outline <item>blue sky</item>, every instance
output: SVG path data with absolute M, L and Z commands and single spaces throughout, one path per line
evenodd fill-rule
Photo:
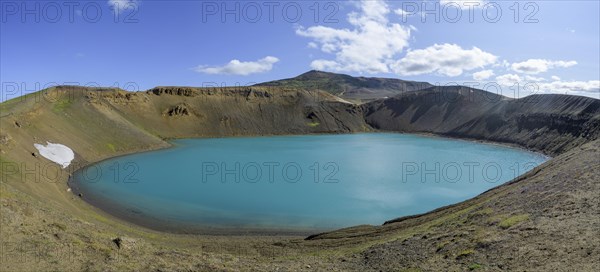
M 600 98 L 600 5 L 598 1 L 400 1 L 299 1 L 295 2 L 114 0 L 90 2 L 60 1 L 3 1 L 0 22 L 0 75 L 2 83 L 2 100 L 58 84 L 116 86 L 131 90 L 142 90 L 161 85 L 209 86 L 220 85 L 243 85 L 295 76 L 312 69 L 316 69 L 359 76 L 390 77 L 444 84 L 454 82 L 483 88 L 495 83 L 502 87 L 502 94 L 513 97 L 518 84 L 518 96 L 535 93 L 566 93 Z

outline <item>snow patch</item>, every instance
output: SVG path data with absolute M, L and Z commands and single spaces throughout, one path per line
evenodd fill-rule
M 47 145 L 45 146 L 41 144 L 33 144 L 38 150 L 41 156 L 60 165 L 64 168 L 68 167 L 74 158 L 74 152 L 68 147 L 64 145 L 47 142 Z

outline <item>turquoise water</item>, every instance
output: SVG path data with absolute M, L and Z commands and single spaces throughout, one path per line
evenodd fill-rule
M 402 216 L 421 213 L 470 198 L 512 179 L 545 161 L 546 157 L 518 149 L 451 139 L 392 133 L 371 133 L 363 134 L 202 139 L 173 140 L 174 148 L 125 156 L 104 161 L 77 172 L 74 177 L 86 197 L 110 204 L 110 210 L 130 211 L 135 215 L 165 222 L 175 227 L 193 226 L 264 229 L 330 229 L 362 224 L 381 224 L 385 221 Z

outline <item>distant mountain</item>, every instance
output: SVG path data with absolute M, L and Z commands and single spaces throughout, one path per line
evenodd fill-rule
M 353 100 L 366 101 L 390 97 L 406 92 L 432 87 L 430 83 L 425 82 L 409 81 L 391 78 L 361 77 L 355 77 L 347 75 L 313 70 L 293 78 L 271 81 L 257 84 L 256 86 L 272 86 L 315 90 L 319 90 L 327 92 L 348 100 Z

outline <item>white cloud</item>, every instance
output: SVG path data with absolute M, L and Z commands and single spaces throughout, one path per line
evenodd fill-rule
M 510 63 L 506 60 L 502 60 L 501 62 L 497 62 L 492 66 L 495 67 L 500 67 L 508 69 L 510 67 Z
M 439 6 L 437 6 L 438 3 L 431 1 L 432 5 L 436 5 L 439 9 L 444 9 L 444 13 L 446 9 L 454 9 L 458 8 L 464 10 L 469 10 L 480 9 L 484 7 L 488 2 L 484 0 L 439 0 Z M 395 9 L 393 12 L 402 17 L 402 22 L 406 22 L 407 18 L 412 16 L 419 15 L 425 18 L 427 12 L 423 11 L 419 10 L 427 7 L 427 9 L 433 9 L 435 6 L 429 6 L 429 2 L 425 3 L 413 2 L 407 2 L 407 5 L 402 4 L 402 8 Z
M 519 75 L 513 74 L 506 74 L 504 75 L 503 75 L 496 77 L 496 82 L 501 85 L 506 86 L 512 86 L 516 83 L 519 83 L 523 81 L 523 80 Z
M 323 52 L 335 55 L 335 58 L 330 60 L 320 59 L 313 61 L 311 65 L 314 69 L 364 73 L 378 73 L 390 71 L 390 64 L 395 56 L 403 51 L 407 47 L 410 36 L 411 28 L 400 24 L 390 23 L 387 17 L 391 11 L 385 1 L 376 1 L 366 0 L 360 2 L 360 11 L 348 13 L 348 21 L 352 28 L 334 28 L 320 25 L 307 28 L 300 28 L 296 30 L 297 35 L 312 38 L 314 43 L 318 44 Z
M 412 6 L 410 11 L 408 11 L 402 8 L 397 8 L 399 9 L 394 10 L 394 13 L 400 16 L 401 20 L 401 22 L 406 23 L 409 17 L 413 16 L 417 16 L 421 14 L 421 13 L 422 12 L 418 11 L 418 7 Z M 414 30 L 416 29 L 414 26 L 410 25 L 409 27 Z
M 473 73 L 473 79 L 476 80 L 480 81 L 482 80 L 486 80 L 492 76 L 494 75 L 494 74 L 493 70 L 484 70 L 477 72 Z
M 250 74 L 266 72 L 272 70 L 273 64 L 279 61 L 279 59 L 271 56 L 266 57 L 253 62 L 246 62 L 240 61 L 236 59 L 232 60 L 227 64 L 222 66 L 210 67 L 203 65 L 197 66 L 194 70 L 201 73 L 214 74 L 244 75 L 250 75 Z
M 542 77 L 531 76 L 542 73 L 554 68 L 563 68 L 570 67 L 578 63 L 575 61 L 555 61 L 543 59 L 530 59 L 523 62 L 513 63 L 510 67 L 513 71 L 525 74 L 526 75 L 511 74 L 507 74 L 496 77 L 497 83 L 504 86 L 513 86 L 519 83 L 519 92 L 542 93 L 560 93 L 593 96 L 597 97 L 600 91 L 600 82 L 596 80 L 588 81 L 561 81 L 561 78 L 557 76 L 552 76 L 550 81 Z
M 600 98 L 600 81 L 596 80 L 586 81 L 560 81 L 560 78 L 553 76 L 553 81 L 546 81 L 542 78 L 531 77 L 529 76 L 521 77 L 515 74 L 507 74 L 496 77 L 496 82 L 502 86 L 511 87 L 518 83 L 519 85 L 518 90 L 522 96 L 525 94 L 554 93 L 581 95 L 589 96 L 597 98 Z
M 539 90 L 547 92 L 561 93 L 578 92 L 583 92 L 596 93 L 597 95 L 600 91 L 600 81 L 596 80 L 590 81 L 557 81 L 542 83 L 538 83 Z
M 340 65 L 340 64 L 335 61 L 329 60 L 317 59 L 312 62 L 311 65 L 312 68 L 318 70 L 333 70 L 337 71 L 342 70 L 345 68 L 341 66 Z
M 565 68 L 573 66 L 578 63 L 575 61 L 554 61 L 542 59 L 529 59 L 529 60 L 522 62 L 512 64 L 511 67 L 513 71 L 522 73 L 531 74 L 537 74 L 545 72 L 553 68 Z
M 463 49 L 459 46 L 455 44 L 435 44 L 424 49 L 413 50 L 407 53 L 405 57 L 393 64 L 393 68 L 396 73 L 407 76 L 424 74 L 436 72 L 441 75 L 450 76 L 459 76 L 465 71 L 481 68 L 496 62 L 497 57 L 476 47 L 469 49 Z
M 440 0 L 440 5 L 449 7 L 454 6 L 460 6 L 461 8 L 462 9 L 481 8 L 488 2 L 484 0 Z
M 401 8 L 397 8 L 399 9 L 394 10 L 394 14 L 395 13 L 403 17 L 403 19 L 406 15 L 407 17 L 412 15 L 414 15 L 410 13 Z
M 541 77 L 536 77 L 527 75 L 526 77 L 525 75 L 525 80 L 529 82 L 538 82 L 545 81 L 545 78 Z
M 108 5 L 112 8 L 114 13 L 117 14 L 121 13 L 123 11 L 130 9 L 136 9 L 139 3 L 139 0 L 108 0 Z

